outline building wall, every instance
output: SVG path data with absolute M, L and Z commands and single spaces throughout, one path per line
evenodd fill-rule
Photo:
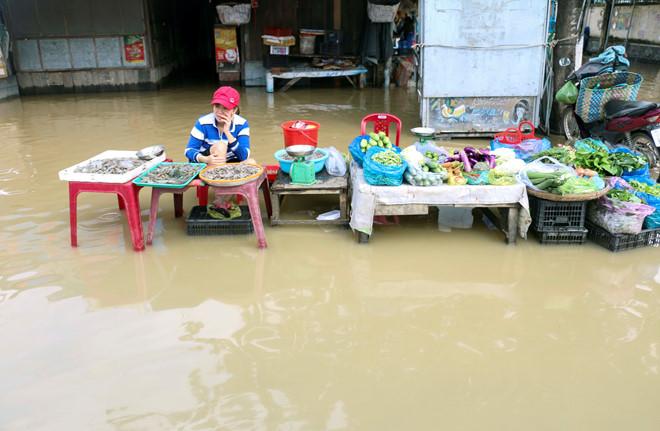
M 66 91 L 87 91 L 140 88 L 154 88 L 174 67 L 168 60 L 169 53 L 152 44 L 149 32 L 148 22 L 145 18 L 147 4 L 141 0 L 4 0 L 6 17 L 12 41 L 15 70 L 22 93 L 36 93 Z M 172 8 L 161 8 L 154 8 L 167 14 Z M 160 0 L 156 2 L 173 4 L 175 0 Z M 155 51 L 159 56 L 153 57 Z
M 608 45 L 623 43 L 627 43 L 627 53 L 630 57 L 650 61 L 660 61 L 660 4 L 639 4 L 634 6 L 630 5 L 615 5 L 608 31 Z M 592 5 L 588 13 L 586 23 L 590 30 L 590 38 L 587 45 L 587 51 L 591 53 L 598 51 L 599 41 L 603 31 L 604 5 Z

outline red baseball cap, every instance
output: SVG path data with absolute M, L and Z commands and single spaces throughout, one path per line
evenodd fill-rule
M 220 104 L 228 109 L 232 109 L 239 105 L 240 99 L 240 95 L 237 90 L 229 86 L 224 86 L 217 89 L 214 93 L 210 104 Z

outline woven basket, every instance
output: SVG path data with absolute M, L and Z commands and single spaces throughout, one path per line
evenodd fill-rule
M 367 4 L 368 8 L 367 10 L 370 21 L 376 23 L 388 23 L 393 22 L 397 12 L 399 6 L 399 2 L 394 5 L 380 5 L 369 2 Z
M 600 120 L 605 119 L 605 104 L 610 100 L 635 101 L 643 79 L 640 74 L 629 72 L 616 72 L 599 75 L 581 80 L 576 107 L 576 113 L 584 122 L 589 123 Z
M 579 194 L 561 195 L 535 190 L 527 186 L 527 193 L 530 195 L 541 199 L 558 202 L 565 202 L 588 201 L 596 199 L 606 194 L 611 188 L 610 186 L 606 185 L 604 188 L 596 192 Z
M 250 176 L 235 180 L 215 180 L 211 179 L 206 176 L 207 171 L 209 171 L 215 168 L 226 165 L 224 163 L 219 165 L 205 167 L 199 174 L 199 177 L 207 184 L 216 187 L 230 187 L 239 186 L 259 179 L 264 172 L 264 170 L 262 166 L 254 164 L 250 164 L 250 166 L 254 166 L 259 168 L 258 172 Z
M 233 5 L 229 4 L 221 5 L 217 5 L 216 8 L 220 22 L 225 25 L 238 25 L 250 23 L 251 13 L 251 3 L 242 3 Z

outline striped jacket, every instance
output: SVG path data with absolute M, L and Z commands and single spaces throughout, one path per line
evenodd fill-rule
M 210 113 L 199 118 L 195 124 L 191 131 L 189 140 L 185 151 L 185 155 L 190 162 L 197 162 L 197 154 L 208 155 L 211 146 L 217 141 L 228 142 L 228 138 L 216 126 L 214 113 Z M 227 162 L 239 162 L 249 158 L 250 150 L 250 130 L 247 120 L 239 115 L 235 115 L 230 128 L 230 133 L 237 139 L 234 143 L 228 146 L 227 153 Z

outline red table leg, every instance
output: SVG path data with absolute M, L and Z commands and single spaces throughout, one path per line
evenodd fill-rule
M 77 198 L 79 191 L 76 183 L 72 182 L 69 182 L 69 189 L 70 211 L 70 241 L 72 247 L 77 247 Z
M 120 208 L 125 207 L 134 250 L 139 251 L 144 249 L 144 243 L 143 232 L 140 215 L 139 198 L 138 200 L 140 187 L 135 185 L 131 182 L 121 184 L 107 183 L 75 182 L 69 182 L 70 218 L 71 246 L 78 246 L 77 235 L 77 197 L 80 193 L 87 192 L 112 193 L 116 194 Z

